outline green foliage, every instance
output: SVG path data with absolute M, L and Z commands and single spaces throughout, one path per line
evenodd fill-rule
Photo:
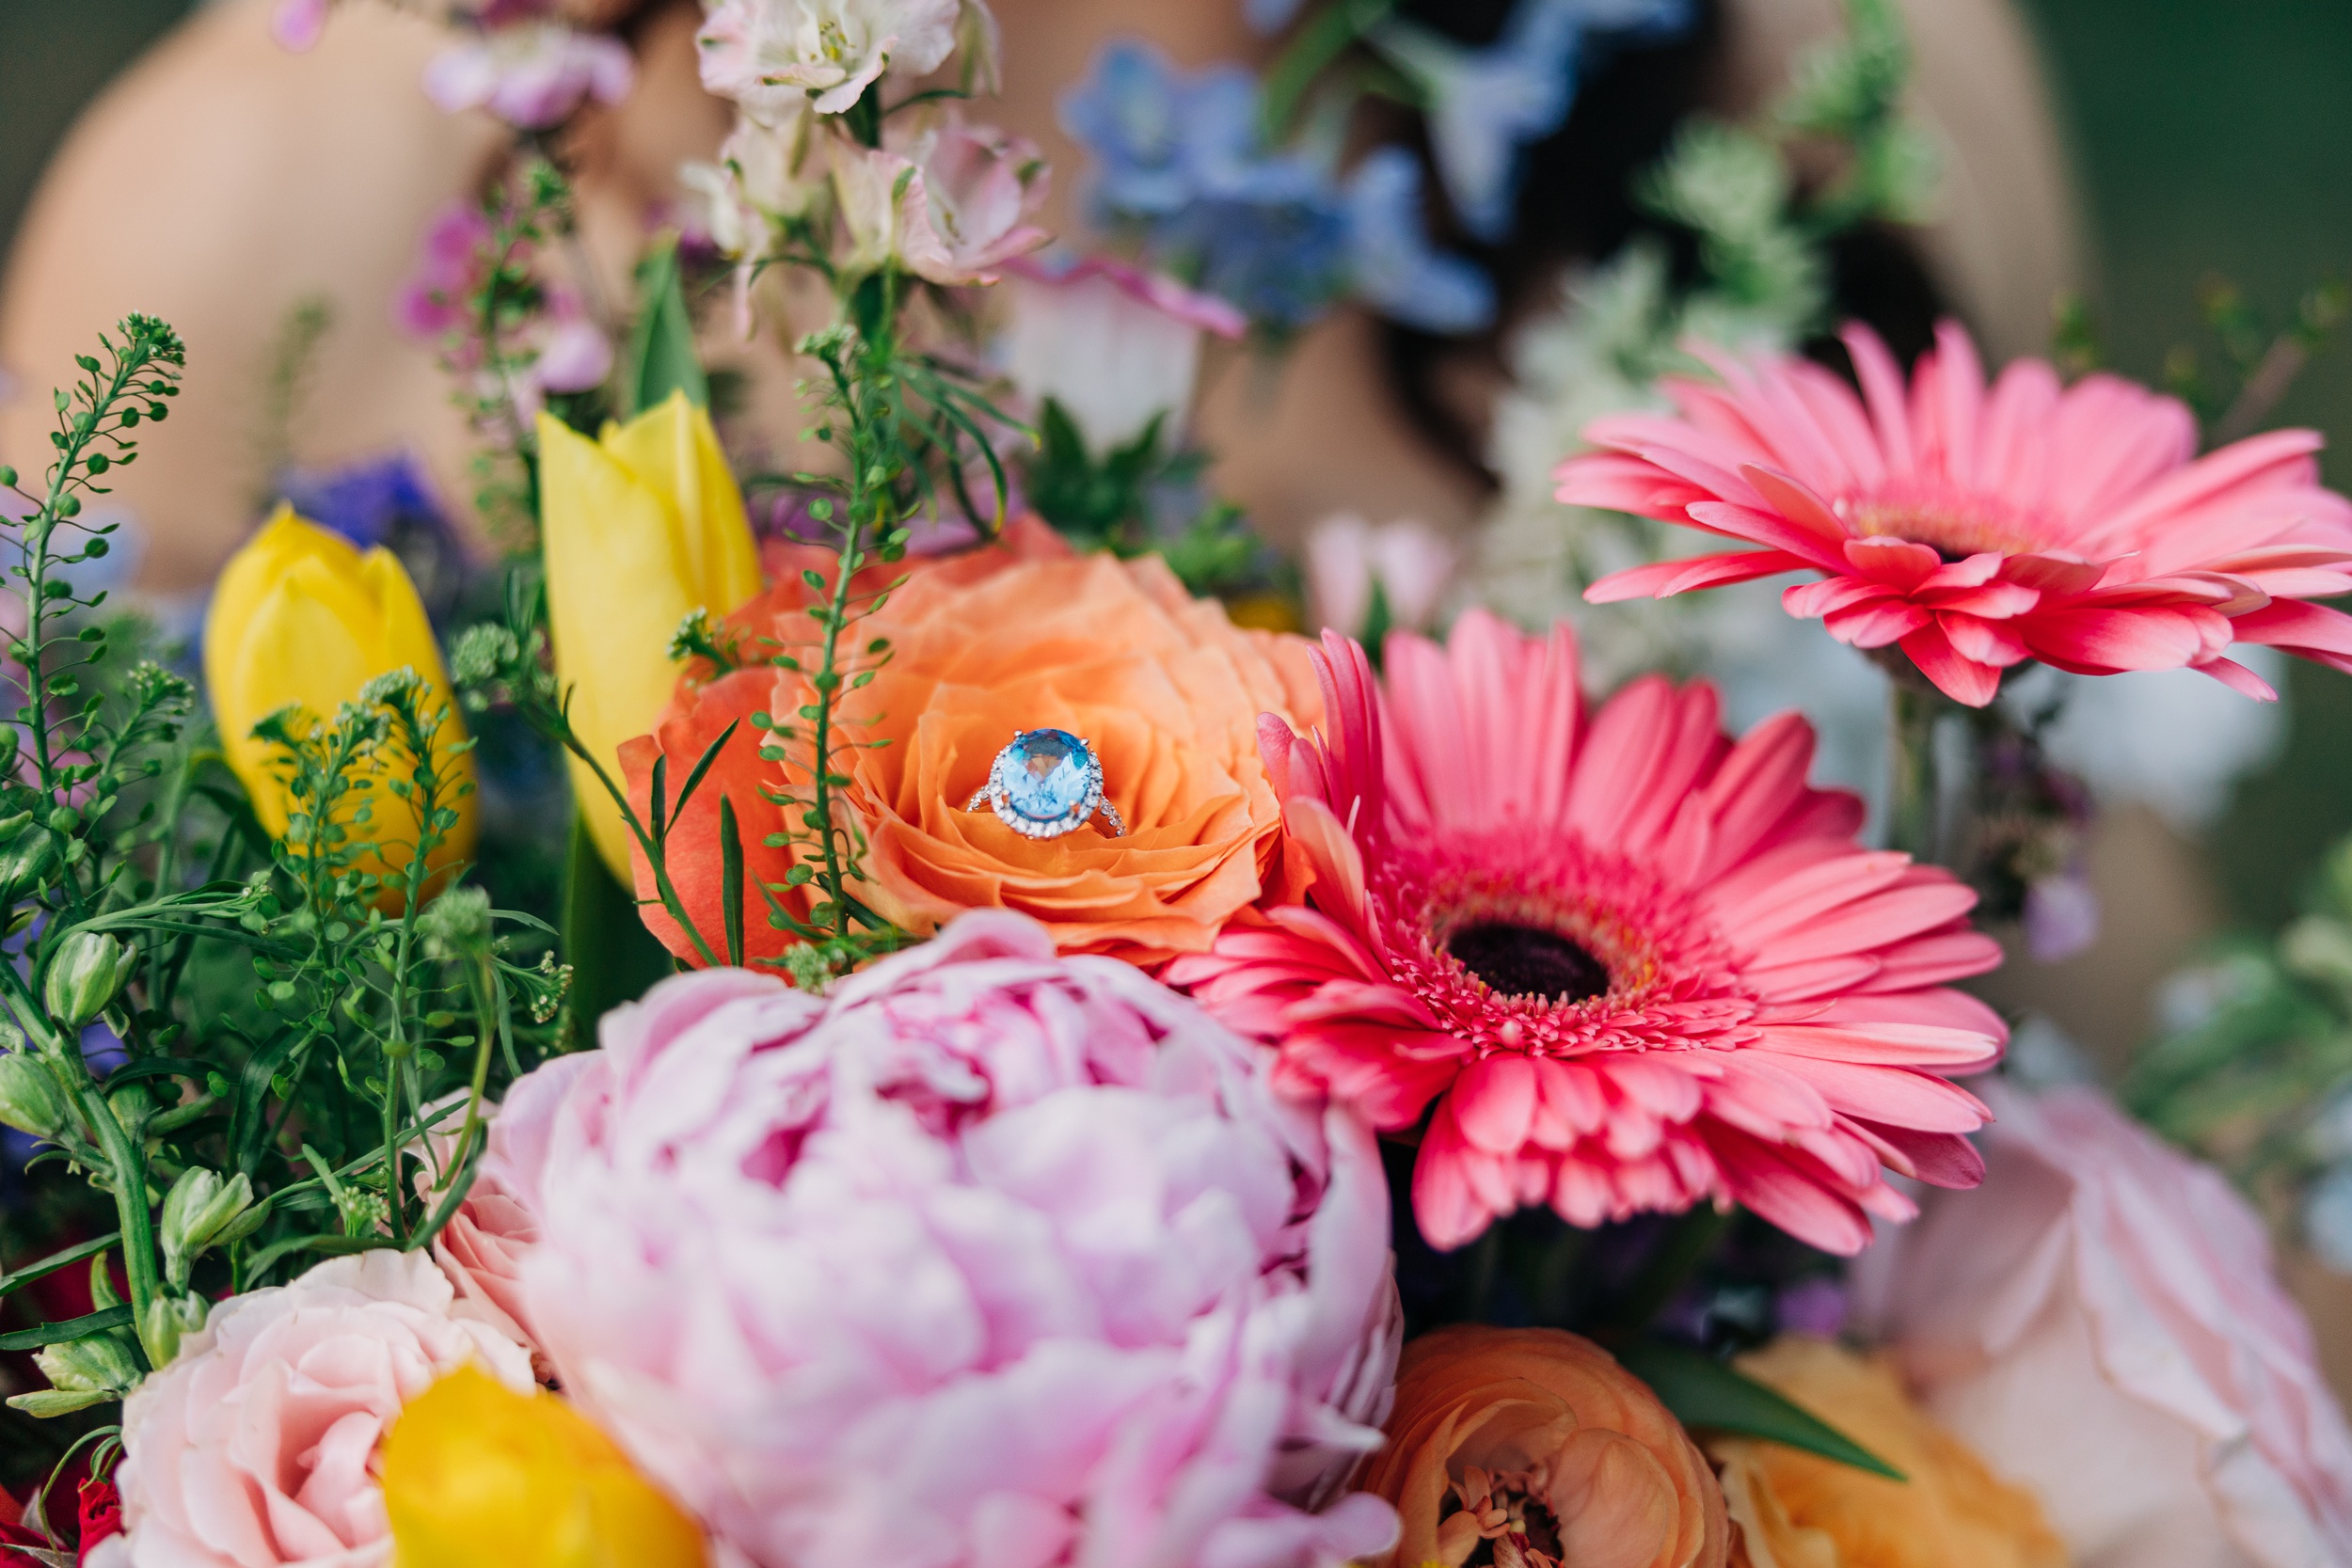
M 1136 437 L 1099 459 L 1091 453 L 1068 410 L 1049 397 L 1040 414 L 1037 452 L 1024 468 L 1025 497 L 1040 516 L 1083 550 L 1109 550 L 1125 558 L 1159 552 L 1189 591 L 1200 595 L 1230 590 L 1249 581 L 1266 553 L 1264 544 L 1248 528 L 1238 508 L 1225 502 L 1210 501 L 1172 532 L 1159 521 L 1171 501 L 1180 505 L 1195 495 L 1206 454 L 1171 449 L 1165 436 L 1166 415 L 1155 416 Z
M 1722 1360 L 1692 1351 L 1656 1342 L 1641 1342 L 1618 1348 L 1619 1362 L 1650 1386 L 1669 1411 L 1687 1427 L 1723 1432 L 1777 1442 L 1897 1481 L 1908 1479 L 1902 1473 L 1772 1389 L 1747 1377 Z
M 465 324 L 446 336 L 439 355 L 451 380 L 453 400 L 480 441 L 473 462 L 476 508 L 496 537 L 519 549 L 533 537 L 536 513 L 536 448 L 525 383 L 539 354 L 528 332 L 548 305 L 547 293 L 534 270 L 535 254 L 548 240 L 570 234 L 571 193 L 560 169 L 542 156 L 529 160 L 511 182 L 496 187 L 483 198 L 488 232 L 478 255 L 471 286 L 462 304 Z M 601 405 L 592 398 L 585 406 L 566 411 L 575 424 L 593 424 Z
M 24 506 L 12 519 L 25 630 L 6 648 L 24 700 L 0 727 L 0 1117 L 44 1141 L 32 1165 L 80 1174 L 115 1210 L 115 1230 L 0 1276 L 0 1297 L 87 1259 L 97 1310 L 0 1336 L 0 1348 L 39 1348 L 52 1386 L 10 1402 L 46 1418 L 109 1402 L 170 1356 L 221 1288 L 249 1288 L 316 1251 L 426 1243 L 463 1196 L 471 1146 L 437 1147 L 428 1130 L 460 1114 L 475 1126 L 493 1059 L 509 1075 L 545 1048 L 560 972 L 521 962 L 545 945 L 537 922 L 498 911 L 432 869 L 471 787 L 452 766 L 467 747 L 443 736 L 451 714 L 412 670 L 381 676 L 332 717 L 283 709 L 256 728 L 273 745 L 291 820 L 273 841 L 197 721 L 192 686 L 153 660 L 119 668 L 118 644 L 136 644 L 136 626 L 98 618 L 103 596 L 77 589 L 72 568 L 105 553 L 112 524 L 85 522 L 84 498 L 104 495 L 103 476 L 136 460 L 140 427 L 167 418 L 185 352 L 167 325 L 135 315 L 76 362 L 81 377 L 56 396 L 55 462 L 38 494 L 0 472 Z M 430 941 L 451 903 L 480 909 L 478 939 L 461 950 Z M 104 1070 L 85 1054 L 85 1029 L 103 1029 L 120 1048 Z M 129 1292 L 115 1298 L 108 1258 L 119 1258 Z
M 711 402 L 710 385 L 693 347 L 693 325 L 683 292 L 676 239 L 673 234 L 659 242 L 638 269 L 637 281 L 641 307 L 630 339 L 625 374 L 620 389 L 623 417 L 652 408 L 665 401 L 673 391 L 683 391 L 692 404 L 707 408 Z
M 2322 1147 L 2318 1126 L 2352 1086 L 2352 838 L 2335 845 L 2323 863 L 2302 914 L 2272 942 L 2232 941 L 2169 983 L 2175 1023 L 2137 1057 L 2120 1091 L 2126 1107 L 2162 1134 L 2217 1164 L 2280 1219 L 2291 1212 L 2310 1182 L 2342 1151 Z

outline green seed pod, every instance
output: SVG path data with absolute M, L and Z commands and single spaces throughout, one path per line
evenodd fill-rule
M 53 1076 L 40 1062 L 28 1055 L 13 1053 L 0 1056 L 0 1123 L 40 1138 L 54 1140 L 68 1124 L 69 1113 L 63 1094 Z
M 78 1028 L 98 1016 L 116 998 L 130 976 L 135 962 L 135 951 L 106 933 L 84 930 L 70 934 L 50 960 L 45 983 L 45 999 L 50 1015 L 65 1027 Z

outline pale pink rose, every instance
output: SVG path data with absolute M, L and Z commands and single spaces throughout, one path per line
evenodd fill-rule
M 1384 1184 L 1369 1131 L 1347 1113 L 1276 1100 L 1252 1048 L 1128 964 L 1057 957 L 1044 929 L 1008 911 L 982 911 L 814 999 L 767 976 L 722 968 L 671 979 L 603 1021 L 604 1044 L 556 1109 L 542 1180 L 541 1240 L 522 1265 L 525 1307 L 572 1396 L 711 1528 L 733 1560 L 770 1568 L 825 1563 L 1034 1568 L 1064 1562 L 1244 1568 L 1335 1562 L 1386 1546 L 1395 1525 L 1387 1504 L 1358 1496 L 1325 1504 L 1385 1413 L 1398 1343 Z
M 1311 529 L 1303 550 L 1311 608 L 1323 626 L 1349 637 L 1364 637 L 1370 625 L 1375 586 L 1386 600 L 1391 627 L 1419 631 L 1431 627 L 1458 559 L 1456 549 L 1429 526 L 1408 518 L 1375 527 L 1358 515 L 1340 513 Z
M 1009 264 L 1012 316 L 1008 338 L 1007 371 L 1022 396 L 1037 409 L 1050 397 L 1067 412 L 1098 457 L 1136 440 L 1155 416 L 1163 416 L 1162 439 L 1170 450 L 1180 444 L 1194 388 L 1203 332 L 1236 340 L 1246 333 L 1247 319 L 1224 301 L 1185 289 L 1172 279 L 1097 256 L 1055 267 L 1025 258 Z
M 533 1386 L 527 1351 L 485 1322 L 454 1314 L 452 1285 L 425 1256 L 383 1249 L 328 1260 L 284 1287 L 261 1289 L 217 1305 L 204 1329 L 187 1338 L 172 1364 L 148 1378 L 125 1402 L 120 1482 L 127 1536 L 110 1560 L 135 1568 L 275 1568 L 278 1564 L 358 1568 L 389 1562 L 392 1548 L 377 1476 L 377 1445 L 405 1404 L 446 1373 L 471 1362 L 520 1391 Z
M 979 0 L 723 0 L 710 12 L 698 37 L 702 81 L 710 93 L 735 101 L 751 117 L 770 123 L 812 100 L 818 114 L 846 112 L 886 69 L 916 76 L 938 69 L 957 47 L 959 18 L 968 6 L 984 9 Z
M 532 21 L 489 31 L 437 55 L 425 68 L 424 91 L 439 109 L 452 114 L 478 108 L 520 130 L 542 130 L 560 124 L 591 99 L 605 105 L 621 102 L 633 85 L 633 60 L 627 46 L 614 38 L 580 33 L 556 21 Z
M 833 170 L 835 190 L 854 250 L 848 265 L 854 270 L 894 265 L 934 283 L 950 286 L 993 282 L 1006 263 L 1048 243 L 1049 233 L 1030 222 L 1047 195 L 1048 170 L 1036 146 L 1020 137 L 950 118 L 880 149 L 837 152 Z
M 1976 1193 L 1926 1193 L 1919 1220 L 1884 1235 L 1861 1264 L 1859 1307 L 1888 1338 L 1931 1412 L 1998 1471 L 2033 1490 L 2081 1568 L 2312 1568 L 2352 1562 L 2352 1436 L 2316 1365 L 2308 1323 L 2277 1283 L 2260 1219 L 2217 1174 L 2162 1145 L 2092 1088 L 2063 1087 L 2036 1098 L 1996 1081 L 1982 1090 L 1997 1119 L 1979 1135 L 1987 1174 Z

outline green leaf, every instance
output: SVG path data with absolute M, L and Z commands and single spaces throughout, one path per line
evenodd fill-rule
M 1777 1442 L 1899 1481 L 1908 1477 L 1783 1396 L 1712 1356 L 1652 1341 L 1627 1345 L 1617 1352 L 1619 1362 L 1645 1383 L 1683 1425 L 1715 1430 Z
M 34 1350 L 49 1345 L 84 1338 L 131 1323 L 134 1309 L 127 1302 L 73 1319 L 43 1323 L 32 1328 L 0 1334 L 0 1351 L 17 1352 Z
M 727 962 L 739 968 L 745 962 L 743 918 L 744 869 L 741 839 L 731 799 L 721 795 L 720 818 L 723 876 L 723 910 Z
M 656 406 L 676 390 L 697 406 L 709 406 L 709 383 L 694 349 L 692 321 L 684 296 L 675 235 L 663 238 L 638 269 L 640 313 L 632 330 L 624 381 L 619 390 L 625 413 L 635 414 Z
M 0 1296 L 4 1296 L 50 1275 L 107 1251 L 119 1241 L 119 1231 L 114 1231 L 58 1252 L 0 1276 Z
M 596 1023 L 602 1014 L 623 1002 L 635 1000 L 654 982 L 675 972 L 669 953 L 644 927 L 634 894 L 615 879 L 597 852 L 582 818 L 575 817 L 567 857 L 562 921 L 562 950 L 575 969 L 571 992 L 572 1049 L 586 1049 L 596 1045 Z

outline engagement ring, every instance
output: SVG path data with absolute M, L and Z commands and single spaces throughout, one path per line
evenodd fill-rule
M 994 759 L 987 784 L 972 796 L 963 809 L 976 812 L 986 805 L 1008 826 L 1027 836 L 1041 839 L 1057 837 L 1083 826 L 1099 812 L 1107 823 L 1109 836 L 1124 836 L 1126 830 L 1121 816 L 1105 797 L 1101 765 L 1087 742 L 1062 730 L 1045 728 L 1019 732 Z

